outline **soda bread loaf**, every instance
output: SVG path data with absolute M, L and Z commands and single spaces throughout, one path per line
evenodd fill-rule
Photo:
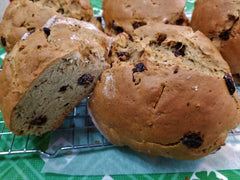
M 48 7 L 52 8 L 57 12 L 61 14 L 66 17 L 76 18 L 76 19 L 85 21 L 93 23 L 96 26 L 100 29 L 102 30 L 102 26 L 101 23 L 92 15 L 94 14 L 93 9 L 89 0 L 50 0 L 52 1 L 46 0 L 31 0 L 35 3 L 39 5 L 44 7 Z
M 184 160 L 193 160 L 201 158 L 217 150 L 225 144 L 225 140 L 230 129 L 234 128 L 240 123 L 238 94 L 231 76 L 229 67 L 220 54 L 208 38 L 198 31 L 194 33 L 190 27 L 160 24 L 155 25 L 139 27 L 131 38 L 125 32 L 117 35 L 111 49 L 109 61 L 112 65 L 112 68 L 105 70 L 101 76 L 88 103 L 88 108 L 91 116 L 96 126 L 102 133 L 107 138 L 114 144 L 120 146 L 126 145 L 138 151 L 155 156 L 159 155 Z
M 101 28 L 101 24 L 93 17 L 93 10 L 89 1 L 90 0 L 59 0 L 43 1 L 45 0 L 40 1 L 36 0 L 32 2 L 33 1 L 27 0 L 16 0 L 12 2 L 7 8 L 5 12 L 1 23 L 0 24 L 0 39 L 1 37 L 0 45 L 8 52 L 10 52 L 16 42 L 20 40 L 25 33 L 32 33 L 42 27 L 46 23 L 48 19 L 55 15 L 61 15 L 69 17 L 73 17 L 77 19 L 86 21 L 94 23 L 99 28 Z
M 194 30 L 199 30 L 205 34 L 205 35 L 211 39 L 214 44 L 219 50 L 225 60 L 229 63 L 231 71 L 235 80 L 240 83 L 240 62 L 239 58 L 240 54 L 240 23 L 239 19 L 240 15 L 240 2 L 233 0 L 197 0 L 192 16 L 191 25 Z
M 6 125 L 14 134 L 19 135 L 33 134 L 37 135 L 41 135 L 46 132 L 59 127 L 65 118 L 81 100 L 87 97 L 94 87 L 99 76 L 108 66 L 106 62 L 111 42 L 111 38 L 107 36 L 101 31 L 96 28 L 93 24 L 83 21 L 79 21 L 75 19 L 57 16 L 53 16 L 43 28 L 26 37 L 26 39 L 18 42 L 6 57 L 3 62 L 3 68 L 0 74 L 0 103 L 2 115 Z
M 187 25 L 190 23 L 184 13 L 184 8 L 186 1 L 184 0 L 136 0 L 103 0 L 102 9 L 103 7 L 103 17 L 106 25 L 104 30 L 107 34 L 111 35 L 115 35 L 124 31 L 125 32 L 131 34 L 133 30 L 139 27 L 147 24 L 160 22 L 168 24 Z

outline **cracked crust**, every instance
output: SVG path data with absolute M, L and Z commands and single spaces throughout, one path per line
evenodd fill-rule
M 162 0 L 147 0 L 143 1 L 135 0 L 104 0 L 102 5 L 103 9 L 103 16 L 106 26 L 104 30 L 108 35 L 115 35 L 124 31 L 125 32 L 131 34 L 136 29 L 140 27 L 148 24 L 161 22 L 163 23 L 170 24 L 185 25 L 189 25 L 189 22 L 187 18 L 184 13 L 184 8 L 186 1 L 184 0 L 170 0 L 166 1 Z
M 184 160 L 193 160 L 201 158 L 218 149 L 223 145 L 230 129 L 234 128 L 240 123 L 239 108 L 239 103 L 237 91 L 232 94 L 230 90 L 234 85 L 231 80 L 231 74 L 228 66 L 217 50 L 212 44 L 209 39 L 199 32 L 194 33 L 191 28 L 179 26 L 156 24 L 153 26 L 146 26 L 136 29 L 131 39 L 126 33 L 119 34 L 115 39 L 110 54 L 109 60 L 112 64 L 112 68 L 105 71 L 102 75 L 88 103 L 89 111 L 96 125 L 103 134 L 114 144 L 121 146 L 127 145 L 136 150 L 142 152 L 155 156 L 159 155 Z M 126 54 L 120 52 L 125 52 L 129 55 L 128 60 L 122 59 L 118 54 Z M 230 89 L 225 81 L 229 77 Z
M 106 60 L 111 42 L 111 38 L 107 36 L 93 25 L 83 21 L 79 21 L 75 19 L 56 16 L 42 29 L 26 37 L 25 41 L 19 41 L 14 47 L 4 60 L 2 70 L 0 73 L 0 100 L 1 112 L 6 125 L 10 131 L 17 135 L 22 135 L 31 134 L 40 135 L 51 130 L 59 127 L 65 118 L 79 102 L 88 96 L 93 89 L 100 75 L 108 66 Z
M 4 14 L 2 22 L 0 24 L 0 35 L 1 39 L 0 43 L 4 49 L 9 53 L 13 47 L 16 43 L 16 42 L 20 40 L 25 33 L 30 33 L 34 32 L 42 27 L 49 19 L 55 15 L 62 15 L 68 17 L 77 18 L 75 19 L 91 22 L 101 29 L 101 25 L 93 16 L 93 10 L 89 1 L 87 0 L 53 0 L 49 1 L 43 0 L 36 0 L 33 2 L 29 0 L 16 0 L 11 2 L 7 8 Z
M 231 0 L 198 0 L 195 5 L 194 11 L 192 16 L 191 25 L 194 30 L 199 30 L 204 33 L 207 37 L 211 39 L 214 44 L 218 49 L 221 53 L 223 57 L 228 63 L 230 65 L 231 71 L 234 77 L 235 81 L 240 82 L 240 63 L 239 59 L 240 53 L 239 54 L 240 42 L 240 24 L 239 20 L 240 14 L 240 5 L 239 1 Z

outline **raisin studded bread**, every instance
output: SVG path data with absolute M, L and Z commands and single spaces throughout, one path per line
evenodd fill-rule
M 3 119 L 8 129 L 17 135 L 34 134 L 39 135 L 56 128 L 60 126 L 64 119 L 81 100 L 88 96 L 93 89 L 100 74 L 109 66 L 106 62 L 111 42 L 111 39 L 93 25 L 89 23 L 70 18 L 66 18 L 54 16 L 42 29 L 26 37 L 26 39 L 17 43 L 12 50 L 6 57 L 3 62 L 3 68 L 0 74 L 0 103 Z
M 94 122 L 103 135 L 116 145 L 121 146 L 127 145 L 136 150 L 142 152 L 155 156 L 159 155 L 184 160 L 193 160 L 201 158 L 218 149 L 225 144 L 225 138 L 227 137 L 229 130 L 236 127 L 240 121 L 238 93 L 235 88 L 228 65 L 208 38 L 198 31 L 194 33 L 191 28 L 182 26 L 156 24 L 154 25 L 141 27 L 135 30 L 131 39 L 125 32 L 117 35 L 111 49 L 109 60 L 112 64 L 112 68 L 105 70 L 101 76 L 88 103 L 88 108 Z
M 111 35 L 115 35 L 124 31 L 130 35 L 133 31 L 133 30 L 141 26 L 152 23 L 162 22 L 168 24 L 187 25 L 190 23 L 184 13 L 184 8 L 186 1 L 184 0 L 144 0 L 138 1 L 140 0 L 103 0 L 102 9 L 103 7 L 103 16 L 106 26 L 104 30 L 107 34 Z
M 239 58 L 240 54 L 240 23 L 239 19 L 240 15 L 240 2 L 233 0 L 197 0 L 195 6 L 192 17 L 191 25 L 194 30 L 199 30 L 204 33 L 208 37 L 209 37 L 221 53 L 224 59 L 228 62 L 235 81 L 240 82 L 240 62 Z
M 101 28 L 101 24 L 93 17 L 93 10 L 89 1 L 90 0 L 55 0 L 47 1 L 41 0 L 43 1 L 36 0 L 33 2 L 29 0 L 16 0 L 12 2 L 7 8 L 5 12 L 1 23 L 0 24 L 0 39 L 1 37 L 0 45 L 8 52 L 10 52 L 16 42 L 20 40 L 22 36 L 26 33 L 32 33 L 42 27 L 46 23 L 48 19 L 55 15 L 61 15 L 78 19 L 94 23 L 99 28 Z

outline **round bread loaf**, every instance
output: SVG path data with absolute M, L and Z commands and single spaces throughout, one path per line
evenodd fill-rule
M 167 0 L 169 1 L 161 0 L 130 0 L 132 1 L 126 0 L 103 0 L 102 9 L 103 7 L 103 16 L 106 26 L 104 30 L 107 34 L 111 35 L 115 35 L 124 31 L 125 32 L 130 34 L 137 28 L 144 25 L 152 23 L 162 22 L 166 24 L 188 25 L 190 23 L 184 13 L 184 7 L 187 0 Z
M 240 5 L 239 1 L 229 0 L 198 0 L 195 5 L 194 11 L 192 16 L 191 25 L 194 30 L 199 30 L 205 34 L 206 36 L 210 38 L 215 45 L 220 51 L 224 59 L 229 63 L 231 71 L 235 80 L 240 82 L 240 62 L 239 58 L 240 54 L 239 47 L 240 49 L 240 23 L 239 19 L 240 15 Z
M 41 0 L 34 0 L 33 2 L 29 0 L 16 0 L 12 2 L 7 8 L 5 12 L 1 23 L 0 24 L 0 39 L 1 37 L 0 45 L 9 53 L 13 47 L 21 38 L 26 32 L 31 33 L 42 27 L 46 23 L 48 19 L 55 15 L 61 15 L 78 19 L 94 23 L 98 28 L 101 28 L 101 24 L 93 17 L 93 10 L 89 1 L 90 0 L 53 0 L 49 1 Z
M 89 95 L 93 89 L 100 74 L 109 66 L 106 62 L 111 42 L 111 38 L 107 36 L 93 25 L 84 21 L 79 21 L 75 19 L 62 17 L 58 16 L 54 16 L 41 30 L 37 31 L 30 35 L 24 40 L 17 42 L 12 50 L 3 61 L 3 68 L 0 74 L 0 100 L 1 112 L 6 125 L 10 131 L 17 135 L 23 135 L 30 134 L 41 135 L 46 132 L 59 127 L 65 118 L 79 102 Z
M 201 158 L 218 149 L 223 145 L 230 129 L 237 127 L 240 121 L 239 110 L 239 103 L 238 94 L 235 88 L 230 72 L 229 67 L 215 47 L 208 38 L 198 31 L 194 33 L 190 27 L 160 24 L 156 24 L 151 26 L 144 26 L 139 28 L 134 31 L 134 35 L 130 39 L 126 33 L 122 33 L 116 36 L 110 54 L 109 60 L 112 64 L 112 68 L 105 70 L 101 76 L 88 103 L 88 109 L 97 128 L 101 131 L 104 136 L 117 146 L 129 146 L 133 149 L 155 156 L 159 155 L 184 160 L 193 160 Z

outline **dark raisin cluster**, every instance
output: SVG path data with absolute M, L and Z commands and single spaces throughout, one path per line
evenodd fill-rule
M 228 30 L 224 32 L 222 32 L 219 36 L 222 40 L 226 40 L 225 41 L 229 39 L 231 33 L 231 29 L 229 30 Z
M 117 34 L 124 32 L 123 28 L 119 27 L 120 26 L 115 26 L 115 22 L 113 20 L 112 25 L 112 30 L 113 28 L 116 32 L 117 30 Z
M 176 57 L 180 56 L 184 57 L 185 55 L 185 49 L 186 49 L 184 44 L 183 46 L 183 44 L 179 42 L 173 47 L 174 51 L 173 52 Z
M 224 79 L 227 86 L 228 90 L 231 96 L 232 95 L 233 95 L 236 89 L 234 83 L 234 82 L 231 75 L 228 74 L 224 76 Z
M 183 144 L 188 147 L 191 148 L 197 148 L 201 146 L 203 142 L 203 140 L 200 136 L 199 133 L 191 133 L 186 135 L 181 139 Z
M 43 29 L 44 32 L 47 36 L 47 38 L 50 34 L 51 30 L 49 28 L 45 27 Z
M 120 60 L 121 61 L 125 61 L 129 59 L 130 58 L 130 54 L 127 52 L 118 52 L 116 53 Z
M 158 44 L 161 45 L 161 44 L 165 39 L 166 41 L 167 36 L 165 35 L 159 35 L 157 39 Z
M 66 91 L 69 86 L 70 85 L 65 85 L 67 86 L 62 86 L 59 90 L 59 92 L 63 92 Z
M 1 36 L 1 42 L 3 46 L 6 46 L 6 42 L 5 38 Z
M 136 29 L 142 26 L 146 25 L 146 23 L 144 22 L 134 22 L 132 25 L 134 29 Z
M 33 125 L 39 125 L 37 126 L 44 125 L 47 121 L 47 117 L 44 115 L 42 115 L 36 118 L 32 121 L 31 122 L 30 124 Z
M 134 66 L 136 67 L 132 69 L 133 73 L 138 72 L 143 72 L 144 70 L 148 70 L 147 69 L 143 63 L 139 63 Z
M 81 76 L 78 80 L 78 84 L 81 85 L 88 85 L 93 82 L 94 78 L 95 77 L 90 74 L 85 74 Z

